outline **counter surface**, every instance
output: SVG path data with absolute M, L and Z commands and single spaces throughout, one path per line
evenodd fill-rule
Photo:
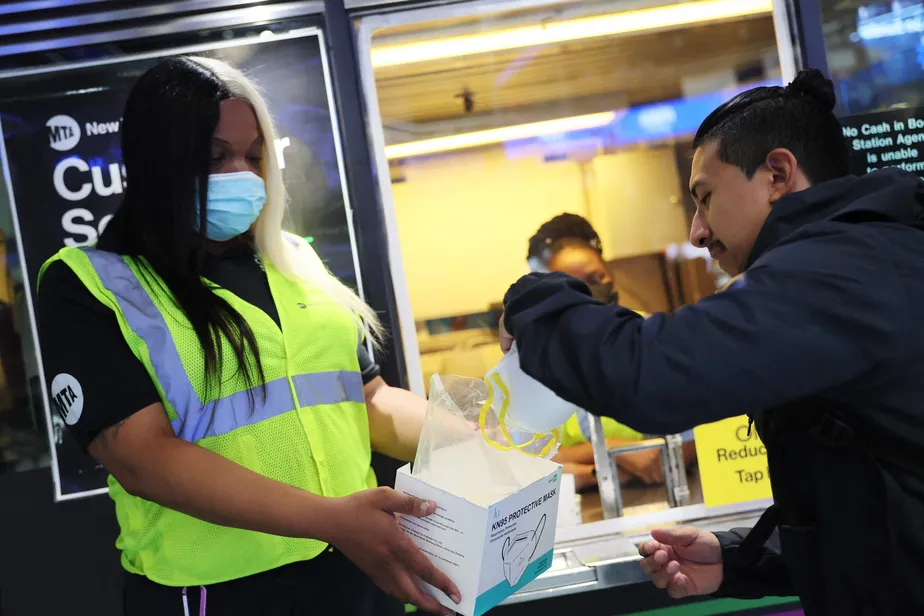
M 650 537 L 648 533 L 652 527 L 682 524 L 690 524 L 712 532 L 753 525 L 769 502 L 760 501 L 725 507 L 708 509 L 702 505 L 672 509 L 646 516 L 641 520 L 630 517 L 559 529 L 552 568 L 503 603 L 508 605 L 605 589 L 619 586 L 648 582 L 648 577 L 640 570 L 637 546 Z M 645 523 L 645 528 L 637 528 L 640 522 Z

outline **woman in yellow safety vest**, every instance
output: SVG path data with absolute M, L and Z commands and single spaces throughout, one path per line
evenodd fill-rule
M 384 384 L 362 341 L 367 328 L 377 339 L 382 330 L 371 309 L 329 273 L 306 242 L 281 230 L 286 200 L 269 111 L 255 88 L 239 71 L 217 60 L 171 57 L 143 74 L 130 92 L 122 123 L 122 151 L 128 182 L 122 203 L 95 248 L 65 248 L 45 265 L 40 276 L 38 315 L 48 381 L 59 413 L 76 438 L 111 473 L 109 486 L 121 531 L 117 543 L 127 575 L 124 594 L 126 616 L 188 614 L 253 615 L 403 613 L 404 601 L 438 613 L 446 611 L 420 588 L 423 579 L 456 599 L 459 591 L 402 532 L 394 513 L 426 517 L 436 506 L 377 487 L 370 465 L 371 449 L 408 461 L 414 458 L 426 406 L 422 399 Z
M 562 272 L 586 282 L 594 297 L 606 303 L 615 303 L 618 299 L 612 276 L 602 256 L 602 246 L 599 236 L 587 220 L 575 214 L 561 214 L 543 224 L 529 242 L 528 264 L 533 272 Z M 593 452 L 590 444 L 586 413 L 577 413 L 565 424 L 561 445 L 555 460 L 562 464 L 564 472 L 575 475 L 576 489 L 581 490 L 596 486 Z M 619 455 L 616 460 L 621 484 L 626 484 L 635 481 L 645 484 L 663 483 L 663 469 L 659 450 L 653 449 Z M 608 449 L 643 441 L 644 435 L 607 417 L 601 418 Z M 693 447 L 685 447 L 685 456 L 688 463 L 694 458 Z

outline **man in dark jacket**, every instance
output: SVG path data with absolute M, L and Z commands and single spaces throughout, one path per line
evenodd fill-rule
M 818 71 L 804 71 L 786 88 L 756 88 L 733 99 L 708 116 L 695 138 L 691 191 L 697 205 L 690 241 L 707 248 L 729 274 L 741 276 L 725 291 L 670 313 L 643 319 L 631 311 L 594 300 L 585 284 L 561 274 L 531 274 L 513 285 L 505 299 L 505 347 L 516 341 L 524 370 L 570 402 L 648 433 L 671 433 L 748 412 L 767 448 L 775 504 L 754 528 L 714 534 L 691 528 L 654 531 L 654 540 L 641 545 L 642 567 L 675 597 L 698 594 L 746 597 L 799 594 L 807 614 L 924 614 L 924 325 L 924 182 L 895 168 L 856 177 L 848 176 L 848 150 L 835 115 L 833 86 Z

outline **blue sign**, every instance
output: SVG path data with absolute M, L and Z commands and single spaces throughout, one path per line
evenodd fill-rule
M 780 80 L 767 80 L 761 82 L 741 85 L 700 95 L 632 107 L 617 111 L 612 122 L 600 127 L 507 142 L 504 146 L 506 155 L 510 158 L 535 155 L 537 143 L 549 156 L 560 155 L 570 151 L 586 150 L 590 147 L 618 149 L 642 143 L 686 137 L 694 134 L 704 119 L 716 108 L 736 95 L 753 88 L 782 85 Z

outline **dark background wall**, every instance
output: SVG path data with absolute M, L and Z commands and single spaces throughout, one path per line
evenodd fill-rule
M 41 616 L 57 614 L 68 614 L 74 616 L 121 616 L 120 588 L 123 574 L 114 544 L 118 531 L 112 503 L 108 496 L 97 496 L 82 500 L 53 504 L 51 473 L 48 469 L 0 475 L 0 616 Z

